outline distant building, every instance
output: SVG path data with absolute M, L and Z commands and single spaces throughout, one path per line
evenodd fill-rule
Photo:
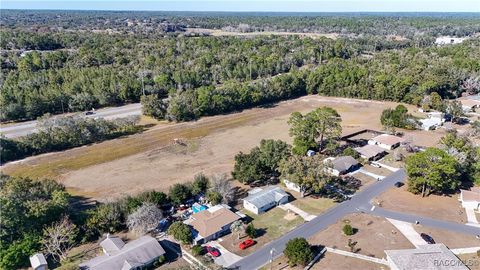
M 243 200 L 243 204 L 244 208 L 256 214 L 260 214 L 278 205 L 284 204 L 288 202 L 289 196 L 284 190 L 279 187 L 272 186 L 264 189 L 256 188 L 249 192 L 249 196 Z
M 43 254 L 41 253 L 36 253 L 29 258 L 30 260 L 31 267 L 35 270 L 46 270 L 48 269 L 48 265 L 46 260 Z
M 461 260 L 443 244 L 432 244 L 430 245 L 424 245 L 420 246 L 416 249 L 392 250 L 386 250 L 387 260 L 391 269 L 394 270 L 462 270 L 468 270 Z
M 480 188 L 476 187 L 477 188 L 473 188 L 470 190 L 461 190 L 461 192 L 459 200 L 461 201 L 462 207 L 466 208 L 467 209 L 480 210 Z
M 160 257 L 164 255 L 165 251 L 157 240 L 150 236 L 143 236 L 126 244 L 119 237 L 107 235 L 107 238 L 100 243 L 101 248 L 102 247 L 105 254 L 94 258 L 79 265 L 81 269 L 90 270 L 118 270 L 143 269 L 153 264 Z
M 339 157 L 333 158 L 333 157 L 325 159 L 323 163 L 331 163 L 331 168 L 328 168 L 328 171 L 333 175 L 337 176 L 345 174 L 351 172 L 359 168 L 359 163 L 357 160 L 350 156 L 341 156 Z
M 354 148 L 355 151 L 359 153 L 361 157 L 367 160 L 373 161 L 377 160 L 381 158 L 386 154 L 386 150 L 376 145 L 371 145 L 367 144 L 366 146 Z
M 378 145 L 378 146 L 387 150 L 391 150 L 399 146 L 399 145 L 405 140 L 397 136 L 386 134 L 382 134 L 373 138 L 368 141 L 368 144 L 373 145 Z
M 444 45 L 457 44 L 461 43 L 467 39 L 468 38 L 462 38 L 446 36 L 441 36 L 443 37 L 437 37 L 435 41 L 435 44 L 440 45 Z
M 232 223 L 242 218 L 240 215 L 231 211 L 229 206 L 225 205 L 217 205 L 199 212 L 193 214 L 185 223 L 191 226 L 194 230 L 194 244 L 201 244 L 213 240 L 230 232 L 230 227 Z

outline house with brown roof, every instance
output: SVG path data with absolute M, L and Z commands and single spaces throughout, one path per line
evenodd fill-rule
M 368 141 L 368 144 L 372 145 L 376 145 L 387 150 L 391 150 L 399 146 L 399 145 L 405 140 L 397 136 L 386 134 L 382 134 L 375 137 Z
M 476 187 L 475 187 L 470 190 L 461 190 L 460 199 L 462 206 L 463 207 L 467 209 L 472 209 L 477 211 L 480 210 L 480 188 Z
M 359 153 L 361 157 L 367 160 L 377 160 L 381 158 L 386 154 L 386 150 L 376 145 L 372 145 L 368 144 L 366 146 L 354 148 L 355 151 Z
M 192 214 L 189 219 L 184 222 L 189 225 L 193 228 L 193 236 L 195 244 L 201 244 L 213 240 L 230 232 L 230 227 L 232 223 L 240 219 L 241 219 L 241 215 L 233 212 L 229 206 L 225 205 L 217 205 L 197 213 Z

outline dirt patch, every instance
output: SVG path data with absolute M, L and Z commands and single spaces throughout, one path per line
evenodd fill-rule
M 309 243 L 316 245 L 323 245 L 347 251 L 351 251 L 347 244 L 349 239 L 357 242 L 355 248 L 360 250 L 357 253 L 378 258 L 385 258 L 384 250 L 415 248 L 389 221 L 383 218 L 364 214 L 351 214 L 346 216 L 344 220 L 339 221 L 309 239 Z M 347 222 L 358 231 L 352 236 L 343 235 L 342 228 Z
M 425 216 L 436 219 L 462 223 L 466 223 L 467 219 L 466 214 L 459 201 L 458 200 L 458 194 L 454 194 L 450 196 L 444 196 L 432 195 L 423 198 L 419 195 L 416 195 L 407 191 L 407 184 L 400 188 L 392 188 L 383 193 L 378 197 L 374 199 L 376 202 L 380 202 L 382 207 L 391 210 L 418 215 Z
M 425 233 L 432 237 L 436 243 L 442 243 L 446 245 L 449 249 L 462 248 L 476 247 L 480 246 L 480 240 L 475 237 L 471 235 L 463 234 L 445 230 L 429 227 L 417 225 L 413 228 L 419 233 Z
M 315 269 L 319 270 L 322 269 L 336 270 L 351 269 L 374 270 L 385 270 L 390 268 L 384 265 L 371 262 L 364 260 L 354 258 L 333 253 L 327 251 L 320 259 L 311 269 Z
M 283 218 L 288 221 L 291 221 L 297 218 L 298 216 L 298 215 L 292 212 L 290 212 L 286 214 Z
M 16 164 L 8 164 L 1 169 L 4 173 L 35 178 L 50 177 L 61 181 L 70 190 L 76 193 L 89 196 L 99 200 L 140 192 L 147 189 L 166 190 L 175 183 L 189 181 L 199 172 L 207 174 L 230 173 L 234 164 L 234 156 L 241 151 L 248 151 L 264 138 L 281 139 L 290 143 L 287 120 L 292 112 L 297 111 L 307 112 L 322 106 L 334 107 L 342 117 L 343 134 L 348 134 L 361 129 L 381 129 L 380 116 L 383 109 L 394 107 L 397 103 L 314 96 L 307 96 L 300 98 L 279 103 L 268 108 L 256 108 L 236 113 L 203 118 L 195 122 L 181 123 L 162 123 L 143 133 L 127 137 L 62 152 L 38 156 Z M 175 138 L 179 138 L 189 143 L 186 148 L 171 148 Z
M 471 270 L 480 270 L 480 257 L 475 253 L 471 253 L 473 254 L 467 254 L 457 255 L 458 258 Z

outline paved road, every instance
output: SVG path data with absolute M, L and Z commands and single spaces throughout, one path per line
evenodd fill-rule
M 341 203 L 309 222 L 303 224 L 278 239 L 271 242 L 260 249 L 232 265 L 231 268 L 244 269 L 257 269 L 263 266 L 269 262 L 271 257 L 275 258 L 280 256 L 284 249 L 286 243 L 291 239 L 297 237 L 309 238 L 318 232 L 325 229 L 344 217 L 345 215 L 356 212 L 361 212 L 370 213 L 374 215 L 400 220 L 413 223 L 419 221 L 423 225 L 454 231 L 466 234 L 476 235 L 480 235 L 480 229 L 475 227 L 445 221 L 441 221 L 419 216 L 395 212 L 376 207 L 374 209 L 370 202 L 375 197 L 394 185 L 398 181 L 402 182 L 406 179 L 406 174 L 404 170 L 400 169 L 362 191 L 351 198 L 353 199 Z M 271 253 L 273 249 L 273 257 Z
M 141 115 L 141 103 L 136 103 L 117 107 L 108 108 L 96 110 L 94 115 L 84 116 L 94 118 L 98 117 L 107 119 L 111 119 L 125 117 L 133 115 Z M 0 127 L 0 132 L 8 138 L 12 138 L 24 136 L 37 131 L 36 128 L 37 121 L 28 121 L 24 122 L 15 124 L 11 124 Z

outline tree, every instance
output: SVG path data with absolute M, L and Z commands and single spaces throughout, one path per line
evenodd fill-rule
M 253 224 L 254 223 L 249 223 L 246 228 L 245 231 L 246 234 L 251 238 L 256 238 L 257 234 L 257 231 Z
M 213 191 L 212 192 L 211 190 L 206 193 L 206 197 L 208 201 L 209 202 L 213 205 L 216 205 L 221 203 L 223 199 L 223 197 L 219 192 Z
M 127 227 L 132 231 L 140 235 L 142 235 L 156 228 L 163 217 L 162 211 L 155 205 L 147 202 L 141 206 L 134 212 L 128 216 L 127 221 Z
M 240 220 L 236 220 L 238 221 L 234 221 L 230 226 L 230 230 L 237 233 L 237 239 L 240 239 L 240 235 L 244 230 L 244 223 Z
M 350 147 L 348 147 L 344 149 L 342 153 L 343 156 L 350 156 L 356 159 L 358 159 L 360 156 L 360 154 L 352 148 Z
M 305 194 L 305 192 L 311 189 L 317 191 L 321 190 L 327 181 L 329 177 L 325 166 L 323 162 L 323 156 L 317 155 L 312 157 L 302 156 L 292 156 L 280 163 L 280 168 L 281 176 L 285 179 L 296 184 L 300 187 L 300 191 L 302 198 Z
M 317 148 L 317 144 L 316 140 L 319 139 L 320 151 L 325 145 L 325 141 L 336 139 L 341 135 L 342 128 L 341 127 L 341 117 L 335 110 L 329 107 L 320 107 L 304 115 L 298 112 L 292 113 L 288 121 L 290 128 L 290 134 L 294 139 L 292 152 L 298 155 L 305 155 L 305 154 L 309 148 Z
M 407 108 L 402 105 L 397 105 L 395 109 L 385 109 L 382 113 L 380 120 L 385 129 L 389 130 L 396 127 L 399 128 L 406 128 L 411 129 L 415 128 L 415 121 L 413 117 L 409 114 Z
M 103 204 L 95 208 L 88 211 L 87 212 L 88 217 L 86 222 L 86 226 L 90 236 L 100 235 L 100 234 L 105 232 L 112 233 L 117 231 L 121 229 L 124 225 L 124 218 L 119 204 L 115 202 L 111 202 L 109 203 Z
M 192 184 L 192 194 L 195 195 L 206 192 L 207 188 L 208 190 L 209 183 L 209 179 L 203 173 L 199 173 L 194 176 L 194 180 Z
M 422 197 L 427 196 L 431 193 L 447 193 L 453 191 L 458 188 L 461 183 L 458 162 L 444 151 L 437 148 L 427 148 L 425 151 L 417 153 L 408 157 L 406 160 L 406 170 L 409 178 L 408 183 L 408 190 L 415 194 L 422 194 Z
M 290 146 L 286 143 L 280 140 L 262 140 L 259 147 L 253 148 L 247 155 L 241 152 L 235 156 L 235 165 L 232 174 L 233 177 L 243 183 L 248 184 L 259 181 L 267 181 L 271 178 L 277 178 L 279 175 L 278 167 L 281 160 L 290 156 L 291 154 Z
M 232 185 L 230 181 L 226 176 L 225 174 L 219 174 L 221 175 L 216 175 L 211 178 L 211 186 L 209 191 L 218 193 L 223 196 L 222 202 L 228 204 L 234 201 L 235 199 L 235 190 Z
M 178 205 L 184 203 L 188 198 L 189 200 L 192 196 L 192 192 L 190 187 L 185 184 L 183 184 L 177 183 L 172 186 L 169 191 L 169 196 L 173 203 L 174 203 Z
M 168 103 L 157 95 L 155 94 L 151 94 L 153 95 L 149 95 L 143 96 L 141 98 L 142 110 L 142 114 L 148 116 L 152 117 L 159 120 L 165 119 L 166 114 L 168 105 Z
M 183 244 L 190 244 L 192 241 L 192 232 L 190 227 L 186 224 L 180 221 L 177 221 L 170 225 L 169 229 L 168 230 L 168 234 L 172 235 L 176 240 L 181 242 Z
M 42 242 L 48 254 L 53 256 L 54 260 L 58 262 L 67 259 L 67 252 L 74 246 L 76 237 L 78 232 L 76 225 L 71 222 L 67 216 L 66 216 L 59 221 L 44 229 L 44 236 Z
M 287 242 L 284 252 L 284 254 L 288 259 L 289 265 L 292 266 L 298 264 L 304 266 L 308 264 L 313 258 L 313 253 L 310 245 L 305 238 L 293 238 Z
M 0 243 L 0 269 L 12 269 L 29 268 L 29 257 L 36 252 L 41 248 L 40 240 L 41 238 L 38 234 L 33 233 L 29 235 L 25 235 L 24 238 L 13 241 L 11 244 L 7 245 Z
M 345 224 L 342 229 L 343 233 L 347 236 L 350 236 L 354 234 L 354 230 L 352 226 L 349 224 Z
M 452 122 L 458 123 L 462 116 L 463 117 L 465 115 L 463 110 L 461 102 L 457 100 L 453 100 L 453 101 L 448 102 L 446 108 L 446 112 L 451 115 L 452 119 Z
M 444 109 L 445 105 L 441 96 L 436 92 L 432 92 L 430 95 L 430 107 L 435 110 L 440 111 L 444 111 Z

